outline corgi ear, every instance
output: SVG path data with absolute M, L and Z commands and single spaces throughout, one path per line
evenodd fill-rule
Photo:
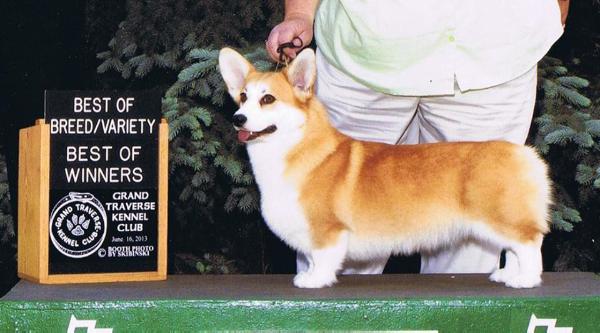
M 228 91 L 232 98 L 239 104 L 240 100 L 240 93 L 244 86 L 248 74 L 255 71 L 255 67 L 240 54 L 231 48 L 224 48 L 220 50 L 218 62 L 219 62 L 219 69 L 228 89 Z
M 312 90 L 316 76 L 316 67 L 315 54 L 313 50 L 309 48 L 307 48 L 300 52 L 287 69 L 287 76 L 289 83 L 293 86 L 296 97 L 302 101 L 305 101 L 312 96 Z

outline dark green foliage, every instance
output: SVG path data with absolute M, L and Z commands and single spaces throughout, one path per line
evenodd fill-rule
M 256 221 L 259 202 L 258 194 L 243 146 L 237 143 L 237 137 L 229 120 L 234 105 L 224 106 L 225 88 L 217 68 L 218 51 L 207 49 L 192 49 L 186 58 L 191 62 L 178 74 L 178 79 L 166 92 L 163 102 L 163 113 L 169 122 L 171 144 L 170 165 L 171 179 L 175 178 L 174 186 L 178 200 L 174 207 L 180 210 L 182 218 L 200 223 L 208 224 L 223 223 L 222 218 L 233 218 L 228 214 L 238 211 L 252 216 Z M 228 260 L 219 260 L 223 265 L 205 263 L 207 258 L 221 258 L 218 254 L 204 254 L 204 260 L 196 259 L 195 269 L 201 273 L 223 273 L 237 271 L 231 264 L 225 265 Z M 271 64 L 264 61 L 266 55 L 262 49 L 245 54 L 259 68 L 267 69 Z M 221 237 L 228 238 L 224 243 L 228 243 L 240 236 L 226 233 Z M 184 263 L 195 257 L 187 254 Z M 244 224 L 243 219 L 234 222 L 238 224 Z M 253 243 L 259 239 L 245 239 Z M 261 236 L 254 233 L 254 237 Z
M 9 244 L 14 248 L 14 240 L 15 236 L 14 229 L 14 222 L 10 210 L 10 199 L 8 181 L 6 165 L 6 161 L 4 155 L 0 154 L 0 244 L 4 245 Z
M 179 253 L 175 259 L 175 271 L 188 273 L 211 274 L 234 274 L 239 273 L 238 269 L 235 264 L 234 260 L 231 260 L 222 255 L 205 253 L 204 255 L 200 256 L 187 253 Z
M 5 290 L 11 286 L 16 279 L 16 246 L 15 223 L 11 213 L 10 198 L 5 157 L 2 152 L 2 146 L 0 146 L 0 296 Z
M 217 68 L 218 51 L 206 49 L 192 49 L 187 58 L 191 60 L 191 64 L 180 72 L 177 82 L 167 90 L 163 104 L 163 112 L 170 124 L 171 152 L 171 174 L 190 173 L 179 194 L 179 200 L 185 202 L 192 200 L 201 207 L 203 218 L 212 219 L 212 211 L 220 198 L 213 194 L 218 193 L 225 196 L 224 207 L 227 213 L 237 209 L 248 214 L 258 209 L 258 198 L 249 166 L 245 158 L 243 147 L 236 142 L 236 134 L 223 107 L 225 88 Z M 264 68 L 271 65 L 262 60 L 267 57 L 262 49 L 245 55 L 259 67 Z
M 535 139 L 535 145 L 548 158 L 552 171 L 552 177 L 555 182 L 555 204 L 552 214 L 552 222 L 554 227 L 560 230 L 571 231 L 574 223 L 582 221 L 579 210 L 592 200 L 600 198 L 598 190 L 600 186 L 600 121 L 589 98 L 581 94 L 580 90 L 587 88 L 590 84 L 587 80 L 569 74 L 567 69 L 560 60 L 550 57 L 545 57 L 539 64 L 539 93 L 538 108 L 541 114 L 535 119 L 538 129 Z
M 267 36 L 269 27 L 273 26 L 281 17 L 281 2 L 276 0 L 261 1 L 255 0 L 248 1 L 226 0 L 222 1 L 174 0 L 156 0 L 142 1 L 128 0 L 126 8 L 127 14 L 125 20 L 119 24 L 119 29 L 109 43 L 110 50 L 97 54 L 104 61 L 98 68 L 98 72 L 103 73 L 109 70 L 117 70 L 126 80 L 132 76 L 143 78 L 156 68 L 178 71 L 187 66 L 189 51 L 199 47 L 232 45 L 238 47 L 246 47 L 256 42 L 258 36 Z

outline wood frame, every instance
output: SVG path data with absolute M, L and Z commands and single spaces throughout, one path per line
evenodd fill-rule
M 152 281 L 165 280 L 167 276 L 168 195 L 168 124 L 164 118 L 159 125 L 158 160 L 158 212 L 157 270 L 145 272 L 63 274 L 49 274 L 49 208 L 50 148 L 50 126 L 42 119 L 38 119 L 35 126 L 21 129 L 19 133 L 18 226 L 18 276 L 28 280 L 44 284 L 85 283 L 130 281 Z

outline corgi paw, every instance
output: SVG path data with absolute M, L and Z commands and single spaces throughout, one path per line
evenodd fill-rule
M 541 276 L 533 274 L 519 274 L 508 279 L 505 283 L 506 287 L 519 288 L 533 288 L 541 285 L 542 281 Z
M 489 276 L 489 280 L 493 282 L 505 283 L 510 279 L 518 274 L 519 273 L 514 271 L 508 270 L 505 269 L 507 268 L 498 268 Z
M 328 287 L 334 284 L 337 280 L 335 274 L 325 274 L 313 273 L 301 272 L 294 277 L 294 285 L 299 288 L 317 288 Z

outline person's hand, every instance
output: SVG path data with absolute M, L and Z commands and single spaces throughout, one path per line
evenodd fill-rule
M 299 37 L 302 41 L 304 46 L 307 46 L 312 41 L 313 35 L 313 19 L 307 15 L 299 15 L 289 16 L 282 22 L 273 28 L 266 42 L 266 48 L 269 55 L 274 61 L 279 61 L 279 54 L 277 51 L 278 45 L 289 42 L 295 37 Z M 284 48 L 283 50 L 286 56 L 290 59 L 294 59 L 301 48 Z
M 561 22 L 564 28 L 564 26 L 565 26 L 569 8 L 570 0 L 558 0 L 560 10 L 561 14 Z

